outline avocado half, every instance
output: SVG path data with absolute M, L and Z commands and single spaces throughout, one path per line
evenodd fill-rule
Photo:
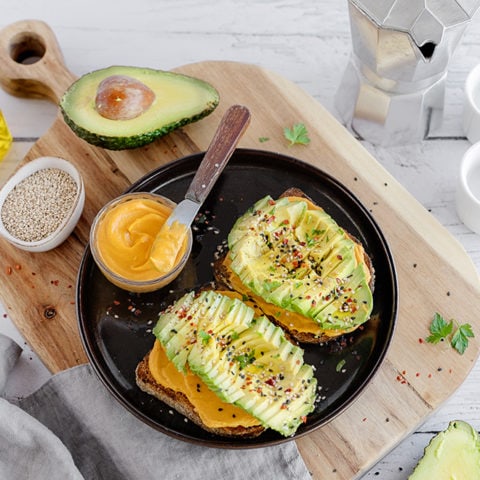
M 85 74 L 72 84 L 62 97 L 59 106 L 65 121 L 77 136 L 94 145 L 113 150 L 129 149 L 143 146 L 180 127 L 199 120 L 213 112 L 219 102 L 219 93 L 212 85 L 200 79 L 177 73 L 146 68 L 123 66 L 113 66 Z M 111 119 L 100 114 L 96 102 L 99 86 L 106 80 L 116 76 L 131 79 L 142 84 L 154 93 L 154 99 L 148 107 L 135 118 L 123 119 Z
M 474 428 L 466 422 L 460 421 L 451 421 L 446 430 L 435 435 L 425 449 L 424 455 L 416 467 L 414 471 L 408 478 L 408 480 L 447 480 L 456 479 L 461 480 L 480 479 L 480 440 L 478 434 Z

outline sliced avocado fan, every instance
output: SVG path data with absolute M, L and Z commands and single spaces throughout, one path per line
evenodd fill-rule
M 354 328 L 369 319 L 373 306 L 373 299 L 367 270 L 356 254 L 356 243 L 323 209 L 310 209 L 308 203 L 301 199 L 282 198 L 275 200 L 267 196 L 254 204 L 234 225 L 228 236 L 229 255 L 231 260 L 231 269 L 250 290 L 268 302 L 284 309 L 299 313 L 312 320 L 327 330 L 342 330 Z
M 77 136 L 94 145 L 113 150 L 136 148 L 145 145 L 166 134 L 182 126 L 197 121 L 210 114 L 219 104 L 219 94 L 213 86 L 203 80 L 177 73 L 147 68 L 120 66 L 114 66 L 90 72 L 73 83 L 60 100 L 60 107 L 64 120 Z
M 224 401 L 241 407 L 261 422 L 264 427 L 270 428 L 285 436 L 292 436 L 314 409 L 317 383 L 312 366 L 304 363 L 303 350 L 286 339 L 283 330 L 265 317 L 254 318 L 254 310 L 239 300 L 214 291 L 204 291 L 197 296 L 193 293 L 186 294 L 160 315 L 153 333 L 162 344 L 168 357 L 181 372 L 188 368 L 202 379 L 204 383 Z

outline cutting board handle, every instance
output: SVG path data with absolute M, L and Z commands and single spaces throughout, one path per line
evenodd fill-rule
M 76 78 L 66 67 L 60 47 L 54 34 L 50 27 L 45 22 L 34 20 L 25 20 L 11 24 L 0 31 L 0 84 L 4 90 L 15 96 L 45 98 L 57 104 L 66 90 Z

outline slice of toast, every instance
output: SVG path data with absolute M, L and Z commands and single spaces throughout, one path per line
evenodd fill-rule
M 271 314 L 264 312 L 272 322 L 282 327 L 289 337 L 300 343 L 312 343 L 317 344 L 326 342 L 349 332 L 344 330 L 339 331 L 337 335 L 332 335 L 332 331 L 325 334 L 319 333 L 318 330 L 314 333 L 307 331 L 296 329 L 294 323 L 287 321 L 281 321 L 281 317 L 277 315 Z M 217 287 L 226 289 L 235 290 L 231 277 L 237 275 L 226 265 L 225 260 L 228 254 L 227 250 L 223 255 L 214 262 L 214 275 Z M 293 187 L 288 189 L 280 195 L 280 198 L 285 197 L 292 197 L 303 198 L 315 205 L 315 202 L 301 190 Z M 373 293 L 375 278 L 375 274 L 372 262 L 369 256 L 365 251 L 362 246 L 364 263 L 370 273 L 370 278 L 369 286 Z M 361 242 L 348 232 L 346 233 L 354 242 L 361 246 Z M 311 325 L 315 325 L 313 319 Z M 251 301 L 255 302 L 254 297 Z M 245 294 L 245 292 L 240 293 Z
M 247 426 L 211 427 L 204 423 L 195 408 L 186 395 L 167 386 L 158 384 L 150 372 L 148 361 L 150 352 L 149 352 L 137 366 L 136 371 L 136 382 L 140 389 L 149 394 L 162 401 L 200 427 L 213 434 L 228 437 L 233 437 L 254 438 L 260 435 L 265 429 L 262 425 Z

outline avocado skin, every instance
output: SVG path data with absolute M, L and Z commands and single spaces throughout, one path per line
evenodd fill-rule
M 76 135 L 90 144 L 110 150 L 120 150 L 137 148 L 146 145 L 178 128 L 197 121 L 207 116 L 215 110 L 219 103 L 220 99 L 218 91 L 209 83 L 191 76 L 168 71 L 156 70 L 149 68 L 118 66 L 112 66 L 85 74 L 72 84 L 60 100 L 59 107 L 65 122 Z M 150 83 L 155 76 L 162 76 L 172 82 L 178 79 L 178 91 L 182 94 L 188 95 L 188 89 L 198 85 L 198 90 L 204 98 L 204 103 L 193 108 L 191 115 L 185 116 L 185 112 L 177 119 L 165 123 L 161 121 L 161 110 L 162 106 L 152 107 L 133 121 L 134 125 L 145 123 L 145 128 L 136 128 L 135 132 L 130 134 L 124 131 L 120 134 L 107 134 L 95 125 L 97 121 L 106 121 L 94 108 L 94 94 L 92 86 L 96 88 L 100 81 L 111 75 L 126 75 L 143 82 L 155 92 L 155 85 Z M 76 118 L 75 108 L 86 110 L 90 116 L 89 125 L 85 125 L 85 121 L 79 122 Z M 78 93 L 83 84 L 91 91 L 83 99 Z M 160 112 L 158 119 L 152 120 L 151 112 Z M 120 125 L 127 122 L 120 120 L 113 120 Z M 72 99 L 78 99 L 81 106 L 77 105 L 77 100 Z M 188 85 L 184 93 L 183 88 Z
M 157 129 L 137 135 L 118 137 L 100 135 L 81 127 L 71 120 L 67 113 L 61 108 L 61 112 L 66 123 L 77 136 L 89 143 L 95 146 L 101 147 L 108 150 L 122 150 L 138 148 L 148 144 L 165 135 L 179 128 L 188 124 L 193 123 L 207 116 L 214 111 L 220 101 L 218 99 L 211 103 L 207 108 L 198 114 L 169 124 Z
M 480 479 L 480 438 L 474 428 L 466 422 L 457 420 L 450 422 L 446 430 L 439 433 L 433 437 L 425 449 L 424 455 L 415 468 L 413 472 L 408 478 L 408 480 L 423 480 Z

